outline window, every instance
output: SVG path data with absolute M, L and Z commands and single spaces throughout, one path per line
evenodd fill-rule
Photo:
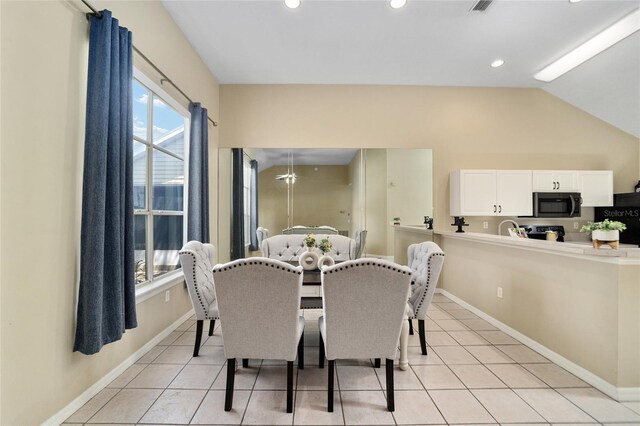
M 185 132 L 189 123 L 186 111 L 178 112 L 183 109 L 166 95 L 162 97 L 158 95 L 159 89 L 151 90 L 152 83 L 145 81 L 146 86 L 136 79 L 133 84 L 133 116 L 134 138 L 133 144 L 134 210 L 135 257 L 136 265 L 135 276 L 137 285 L 149 282 L 166 273 L 179 268 L 179 260 L 178 253 L 185 240 L 185 143 L 186 139 Z
M 251 158 L 244 152 L 243 159 L 243 195 L 244 217 L 244 238 L 245 246 L 249 246 L 251 241 L 250 233 L 251 221 L 251 189 L 252 183 L 251 174 Z

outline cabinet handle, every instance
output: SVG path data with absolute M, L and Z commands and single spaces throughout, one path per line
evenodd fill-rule
M 553 185 L 553 190 L 554 190 L 558 189 L 556 187 L 556 183 L 554 180 Z
M 499 207 L 498 213 L 501 213 L 502 209 L 502 206 L 501 205 L 497 206 Z
M 492 206 L 495 208 L 493 210 L 495 214 L 497 211 L 497 206 L 496 205 Z
M 557 189 L 560 189 L 560 182 L 557 182 Z

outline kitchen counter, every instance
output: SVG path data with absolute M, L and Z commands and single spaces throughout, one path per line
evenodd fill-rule
M 439 286 L 444 293 L 485 319 L 494 323 L 554 362 L 615 399 L 640 400 L 640 248 L 621 248 L 617 251 L 606 248 L 595 250 L 586 244 L 517 238 L 477 233 L 436 232 L 436 240 L 446 255 Z
M 433 241 L 434 231 L 427 229 L 425 225 L 392 225 L 393 231 L 390 236 L 394 240 L 391 242 L 393 249 L 394 261 L 405 266 L 407 263 L 407 250 L 409 245 L 419 243 L 426 241 Z
M 442 238 L 449 238 L 482 242 L 487 244 L 514 247 L 526 250 L 541 251 L 566 256 L 577 256 L 594 261 L 624 265 L 640 265 L 640 248 L 626 247 L 621 247 L 617 250 L 613 250 L 607 246 L 603 247 L 598 250 L 594 249 L 590 244 L 578 242 L 563 242 L 540 240 L 524 238 L 519 238 L 489 234 L 464 232 L 466 233 L 457 233 L 450 231 L 446 232 L 435 232 Z

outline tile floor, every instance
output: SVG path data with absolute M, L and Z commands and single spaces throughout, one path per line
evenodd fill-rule
M 317 311 L 306 311 L 305 350 L 306 369 L 296 371 L 294 413 L 286 414 L 286 369 L 283 362 L 251 360 L 250 368 L 237 370 L 233 410 L 227 414 L 223 409 L 226 367 L 219 325 L 211 338 L 205 335 L 199 358 L 191 357 L 195 335 L 195 320 L 189 319 L 65 421 L 69 424 L 224 424 L 299 425 L 502 424 L 534 425 L 609 424 L 640 425 L 640 403 L 618 403 L 445 297 L 437 293 L 430 308 L 427 323 L 428 357 L 420 354 L 418 334 L 410 336 L 409 360 L 411 369 L 405 371 L 395 370 L 396 412 L 386 411 L 384 368 L 374 369 L 371 360 L 338 360 L 334 413 L 326 413 L 326 369 L 317 368 L 318 350 Z

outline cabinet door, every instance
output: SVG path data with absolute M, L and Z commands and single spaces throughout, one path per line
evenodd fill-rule
M 497 179 L 497 194 L 498 216 L 529 216 L 533 214 L 533 186 L 532 171 L 528 170 L 498 170 L 496 175 Z
M 554 171 L 543 171 L 533 170 L 533 192 L 550 192 L 555 190 L 557 186 L 556 179 Z
M 583 201 L 582 205 L 586 207 L 591 207 L 598 206 L 607 207 L 613 205 L 613 171 L 580 171 L 578 175 L 579 185 L 579 190 Z
M 555 171 L 555 180 L 557 183 L 557 190 L 561 192 L 579 192 L 578 176 L 578 172 L 574 171 Z
M 497 211 L 496 194 L 496 170 L 461 170 L 460 175 L 461 197 L 460 201 L 461 205 L 461 214 L 471 216 L 482 216 L 495 215 Z

